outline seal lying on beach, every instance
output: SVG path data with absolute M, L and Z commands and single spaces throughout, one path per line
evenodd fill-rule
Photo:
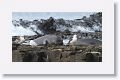
M 46 44 L 50 44 L 61 45 L 63 44 L 63 41 L 61 37 L 56 35 L 48 34 L 50 35 L 47 35 L 37 38 L 33 40 L 30 40 L 30 45 L 34 45 L 34 46 Z
M 102 45 L 102 41 L 95 39 L 81 39 L 77 38 L 77 37 L 76 33 L 74 36 L 73 34 L 73 37 L 71 41 L 69 41 L 69 45 L 74 45 L 72 46 L 81 45 Z
M 102 45 L 102 41 L 95 39 L 78 39 L 76 43 L 74 44 L 77 45 Z

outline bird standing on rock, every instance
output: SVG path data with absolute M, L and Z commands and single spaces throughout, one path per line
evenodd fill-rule
M 33 46 L 37 46 L 37 44 L 32 40 L 30 40 L 29 45 Z
M 77 35 L 75 35 L 77 34 L 73 35 L 73 37 L 71 41 L 70 40 L 70 45 L 75 45 L 75 44 L 77 40 Z
M 75 50 L 76 46 L 75 48 L 75 45 L 77 41 L 77 35 L 75 35 L 77 34 L 73 35 L 73 37 L 71 41 L 70 42 L 70 48 Z
M 24 36 L 18 36 L 18 37 L 15 41 L 15 42 L 20 44 L 24 42 L 25 41 Z

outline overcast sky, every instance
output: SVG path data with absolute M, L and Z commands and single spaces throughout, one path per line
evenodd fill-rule
M 14 12 L 12 13 L 12 17 L 14 20 L 23 19 L 28 20 L 41 19 L 48 19 L 50 17 L 54 17 L 55 19 L 62 18 L 67 20 L 68 18 L 68 20 L 79 19 L 83 17 L 83 16 L 87 16 L 87 17 L 91 14 L 96 13 L 94 12 Z

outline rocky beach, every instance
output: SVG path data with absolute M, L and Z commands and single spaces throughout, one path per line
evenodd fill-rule
M 14 33 L 12 33 L 12 61 L 15 62 L 102 62 L 102 14 L 101 12 L 97 12 L 97 13 L 92 14 L 88 17 L 84 16 L 81 18 L 80 19 L 68 20 L 62 18 L 58 19 L 56 19 L 53 17 L 51 17 L 47 19 L 42 19 L 26 20 L 22 19 L 16 20 L 12 19 L 12 25 L 13 23 L 12 29 Z

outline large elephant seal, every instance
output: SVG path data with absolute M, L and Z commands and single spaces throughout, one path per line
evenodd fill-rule
M 58 45 L 62 45 L 63 43 L 63 41 L 61 37 L 56 35 L 48 34 L 50 35 L 46 35 L 35 39 L 30 41 L 30 45 L 41 45 L 48 44 L 52 45 L 53 44 Z

